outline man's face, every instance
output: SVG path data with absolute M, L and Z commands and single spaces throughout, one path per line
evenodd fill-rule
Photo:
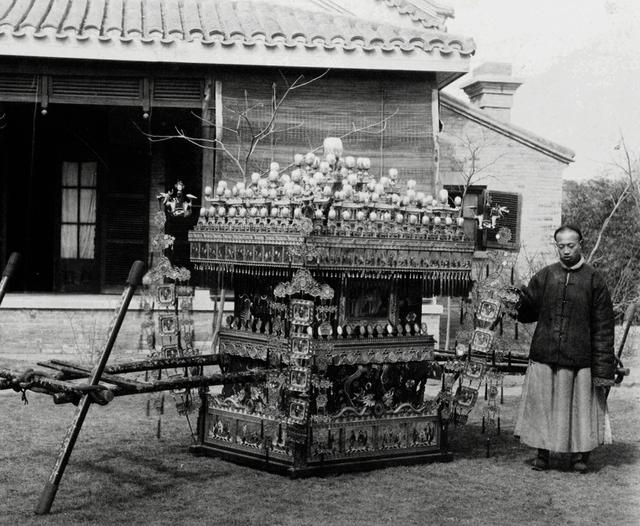
M 556 236 L 556 246 L 560 260 L 566 265 L 569 266 L 575 265 L 580 259 L 582 251 L 581 241 L 579 240 L 579 236 L 576 232 L 569 230 L 559 232 Z

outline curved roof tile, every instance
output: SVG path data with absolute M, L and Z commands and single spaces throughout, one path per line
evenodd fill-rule
M 104 19 L 106 6 L 104 1 L 97 1 L 93 0 L 88 3 L 88 7 L 85 18 L 83 32 L 94 31 L 99 34 L 102 28 L 103 21 Z
M 180 11 L 180 5 L 178 0 L 164 0 L 163 2 L 164 8 L 164 17 L 163 21 L 165 25 L 165 34 L 170 35 L 184 35 L 185 31 L 183 30 L 182 19 Z M 127 1 L 134 1 L 132 0 L 124 0 Z
M 109 0 L 105 2 L 106 4 L 106 9 L 101 31 L 101 34 L 109 34 L 113 32 L 122 33 L 123 0 Z M 40 2 L 45 0 L 36 0 Z
M 48 4 L 43 2 L 43 3 L 39 5 L 35 5 L 29 12 L 20 25 L 21 28 L 31 27 L 37 30 L 45 17 L 48 11 Z
M 75 32 L 78 34 L 82 33 L 83 29 L 83 23 L 88 5 L 87 6 L 89 0 L 71 0 L 64 23 L 62 27 L 63 31 Z M 39 2 L 34 2 L 34 7 Z
M 10 25 L 14 27 L 18 32 L 21 21 L 26 17 L 31 6 L 29 0 L 17 0 L 11 4 L 1 23 Z
M 14 0 L 0 0 L 0 20 L 5 18 L 8 13 L 11 9 L 14 3 Z
M 199 15 L 198 10 L 198 6 L 197 2 L 186 2 L 183 4 L 182 15 L 183 25 L 186 31 L 191 34 L 198 33 L 202 33 L 202 29 Z
M 144 34 L 148 36 L 163 36 L 162 9 L 160 0 L 148 0 L 142 3 L 142 11 L 144 27 Z

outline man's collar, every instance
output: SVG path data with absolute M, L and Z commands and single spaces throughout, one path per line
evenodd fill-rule
M 566 270 L 576 270 L 582 267 L 586 262 L 586 261 L 582 255 L 579 261 L 574 265 L 569 267 L 570 266 L 565 265 L 562 261 L 559 261 L 560 265 Z

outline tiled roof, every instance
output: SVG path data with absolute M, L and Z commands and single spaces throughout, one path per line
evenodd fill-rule
M 430 12 L 424 8 L 419 7 L 416 3 L 409 0 L 377 0 L 383 2 L 392 7 L 396 8 L 400 13 L 408 16 L 412 20 L 421 24 L 426 28 L 431 28 L 444 29 L 446 19 L 453 17 L 453 10 L 449 8 L 431 2 L 427 2 L 431 8 Z
M 65 40 L 123 43 L 134 41 L 151 46 L 166 47 L 178 42 L 198 46 L 242 46 L 251 48 L 257 44 L 269 47 L 339 49 L 350 51 L 355 49 L 376 53 L 412 53 L 417 51 L 445 57 L 453 55 L 464 58 L 474 53 L 475 45 L 471 39 L 457 37 L 427 26 L 437 18 L 415 7 L 413 3 L 406 0 L 369 0 L 375 2 L 383 2 L 424 23 L 419 29 L 374 22 L 350 16 L 296 8 L 278 3 L 272 4 L 265 0 L 0 0 L 0 54 L 11 54 L 3 46 L 3 35 L 15 39 L 60 41 Z
M 270 2 L 290 5 L 295 4 L 296 9 L 307 10 L 319 10 L 335 14 L 345 14 L 375 21 L 377 15 L 378 21 L 392 24 L 421 26 L 428 29 L 434 29 L 445 30 L 447 19 L 453 17 L 453 9 L 438 4 L 433 0 L 265 0 Z

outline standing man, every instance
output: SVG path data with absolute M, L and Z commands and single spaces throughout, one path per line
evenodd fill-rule
M 538 453 L 533 462 L 533 469 L 544 470 L 549 467 L 549 451 L 571 454 L 571 469 L 583 473 L 587 471 L 589 452 L 605 442 L 606 396 L 603 387 L 613 385 L 615 369 L 614 342 L 614 318 L 611 298 L 602 275 L 586 262 L 582 254 L 582 233 L 578 227 L 566 224 L 557 229 L 554 237 L 560 261 L 546 267 L 534 275 L 527 286 L 522 288 L 522 301 L 518 311 L 518 320 L 525 323 L 537 322 L 530 349 L 530 363 L 525 377 L 515 433 L 523 443 L 538 449 Z

